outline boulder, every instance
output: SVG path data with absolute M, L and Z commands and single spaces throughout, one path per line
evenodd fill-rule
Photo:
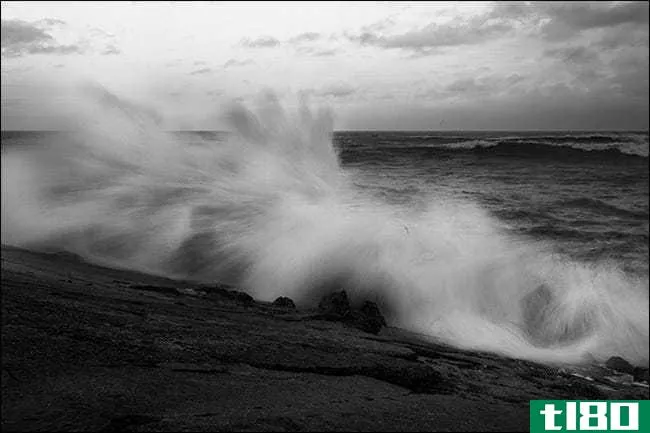
M 351 318 L 351 314 L 352 312 L 347 294 L 344 290 L 334 292 L 324 296 L 319 303 L 318 308 L 320 314 L 325 318 L 331 320 L 345 320 Z
M 338 321 L 344 322 L 348 325 L 369 333 L 377 334 L 386 325 L 386 321 L 375 302 L 365 301 L 358 310 L 353 310 L 351 306 L 346 291 L 338 291 L 324 296 L 321 300 L 318 307 L 320 318 L 327 320 Z
M 613 356 L 607 360 L 606 364 L 605 364 L 607 368 L 618 371 L 623 373 L 632 374 L 634 373 L 634 367 L 629 362 L 622 358 L 617 356 Z
M 373 302 L 365 301 L 359 311 L 354 313 L 355 319 L 353 325 L 359 329 L 374 334 L 378 334 L 382 327 L 386 326 L 386 322 L 377 305 Z
M 640 367 L 636 367 L 633 371 L 633 376 L 635 381 L 638 382 L 643 382 L 648 383 L 649 379 L 649 370 L 648 368 Z
M 282 297 L 279 297 L 273 301 L 272 305 L 283 308 L 294 310 L 296 309 L 296 306 L 293 300 L 287 297 L 280 296 Z

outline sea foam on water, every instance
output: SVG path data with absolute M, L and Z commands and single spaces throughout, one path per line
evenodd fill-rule
M 353 303 L 369 299 L 378 303 L 390 323 L 457 346 L 550 363 L 600 361 L 617 354 L 637 364 L 648 365 L 648 280 L 626 274 L 614 263 L 586 264 L 553 253 L 552 247 L 507 235 L 478 204 L 432 193 L 427 210 L 399 208 L 366 197 L 354 188 L 350 173 L 342 168 L 331 140 L 332 118 L 326 110 L 313 114 L 304 103 L 296 113 L 286 113 L 276 98 L 266 95 L 255 113 L 239 105 L 230 110 L 231 131 L 223 141 L 207 140 L 190 144 L 158 127 L 150 114 L 102 90 L 95 89 L 87 95 L 77 123 L 78 131 L 37 146 L 2 150 L 2 243 L 37 249 L 71 251 L 94 263 L 204 282 L 222 281 L 237 285 L 259 299 L 270 301 L 281 295 L 293 298 L 299 306 L 313 306 L 326 292 L 346 288 Z

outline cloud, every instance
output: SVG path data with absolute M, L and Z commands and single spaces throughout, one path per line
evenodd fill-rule
M 117 43 L 117 39 L 115 35 L 100 28 L 93 27 L 88 30 L 89 39 L 91 39 L 95 42 L 96 48 L 101 55 L 118 55 L 122 52 Z M 90 44 L 90 41 L 85 43 Z M 102 46 L 103 44 L 103 48 L 99 48 Z
M 1 25 L 0 36 L 3 53 L 7 50 L 13 51 L 18 53 L 31 47 L 49 43 L 53 40 L 52 36 L 40 28 L 36 26 L 21 20 L 2 20 Z
M 223 68 L 235 67 L 244 66 L 252 64 L 255 62 L 251 59 L 238 60 L 234 59 L 231 59 L 224 63 Z
M 38 22 L 38 23 L 48 27 L 61 26 L 65 26 L 66 22 L 62 20 L 53 18 L 46 18 L 39 21 Z
M 634 28 L 629 25 L 621 25 L 604 33 L 600 39 L 595 44 L 596 47 L 601 50 L 616 50 L 620 48 L 631 47 L 642 48 L 647 52 L 649 41 L 649 32 L 647 26 Z
M 334 56 L 340 51 L 336 49 L 325 49 L 313 47 L 297 47 L 296 52 L 301 55 L 316 57 L 323 57 Z
M 599 56 L 597 52 L 584 46 L 562 46 L 564 47 L 546 49 L 543 53 L 546 56 L 560 61 L 567 64 L 579 66 L 596 63 L 599 59 Z
M 289 39 L 287 42 L 294 44 L 296 44 L 306 42 L 313 42 L 321 38 L 322 37 L 319 33 L 311 32 L 306 32 L 298 35 Z
M 190 75 L 199 75 L 206 74 L 212 72 L 212 69 L 207 67 L 204 67 L 190 72 Z
M 345 83 L 337 83 L 321 88 L 320 90 L 308 92 L 314 94 L 318 96 L 325 97 L 342 98 L 350 96 L 356 93 L 357 89 Z
M 100 53 L 103 55 L 117 55 L 121 53 L 121 51 L 114 45 L 109 45 Z
M 2 57 L 9 58 L 35 54 L 52 55 L 84 54 L 89 45 L 84 38 L 72 44 L 63 44 L 57 41 L 52 33 L 54 27 L 68 26 L 65 22 L 58 19 L 47 18 L 34 22 L 29 22 L 17 19 L 1 21 L 1 37 Z M 114 36 L 99 29 L 90 29 L 89 34 L 93 37 L 109 38 L 109 42 L 101 43 L 96 52 L 103 55 L 115 55 L 121 52 L 113 40 Z
M 365 46 L 372 46 L 387 49 L 400 49 L 407 50 L 419 55 L 428 55 L 433 54 L 446 47 L 481 44 L 487 41 L 502 38 L 518 32 L 520 36 L 527 35 L 541 37 L 549 41 L 561 41 L 569 39 L 586 31 L 597 29 L 607 29 L 608 34 L 613 33 L 614 29 L 620 30 L 615 37 L 603 38 L 603 44 L 614 46 L 623 43 L 633 43 L 637 45 L 643 45 L 648 33 L 648 2 L 642 2 L 506 2 L 499 2 L 486 12 L 470 17 L 457 16 L 444 23 L 432 22 L 425 26 L 400 33 L 391 33 L 394 22 L 380 22 L 364 27 L 355 34 L 346 34 L 347 39 Z
M 432 100 L 441 101 L 449 99 L 460 100 L 475 100 L 478 98 L 488 98 L 511 93 L 517 93 L 521 88 L 520 84 L 524 82 L 526 78 L 516 73 L 507 75 L 491 74 L 480 77 L 460 77 L 445 85 L 422 90 L 416 93 L 418 98 Z
M 349 39 L 362 45 L 373 46 L 388 49 L 402 49 L 414 51 L 423 54 L 430 54 L 439 48 L 483 43 L 487 40 L 498 38 L 504 36 L 513 29 L 513 25 L 507 20 L 491 16 L 489 13 L 467 19 L 462 18 L 455 19 L 443 24 L 431 23 L 421 28 L 399 34 L 389 35 L 384 35 L 377 31 L 367 30 L 358 35 L 347 35 Z
M 280 45 L 280 41 L 274 37 L 268 36 L 263 36 L 255 39 L 245 38 L 241 40 L 240 44 L 245 47 L 250 48 L 271 48 Z
M 596 28 L 614 27 L 620 25 L 630 23 L 641 25 L 648 24 L 648 2 L 627 2 L 615 3 L 611 2 L 581 3 L 574 2 L 572 3 L 551 3 L 545 4 L 541 7 L 551 19 L 546 28 L 546 32 L 551 32 L 561 26 L 565 26 L 574 31 L 578 31 Z

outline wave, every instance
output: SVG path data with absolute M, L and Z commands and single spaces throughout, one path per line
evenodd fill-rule
M 642 158 L 647 159 L 649 154 L 648 135 L 637 133 L 615 133 L 608 135 L 566 135 L 494 136 L 495 133 L 472 136 L 470 132 L 463 135 L 434 134 L 430 135 L 415 135 L 408 133 L 387 133 L 383 135 L 373 134 L 364 137 L 357 134 L 342 133 L 336 136 L 337 142 L 345 152 L 354 152 L 362 149 L 365 154 L 384 150 L 406 153 L 428 153 L 439 154 L 449 152 L 459 152 L 500 156 L 564 158 L 571 157 L 586 158 Z
M 350 174 L 341 168 L 336 147 L 332 143 L 332 117 L 326 112 L 312 113 L 305 105 L 294 115 L 285 112 L 277 100 L 267 96 L 256 114 L 242 106 L 235 106 L 229 113 L 233 132 L 222 142 L 192 146 L 161 130 L 143 114 L 134 117 L 115 96 L 96 103 L 93 96 L 87 96 L 88 102 L 80 108 L 80 131 L 42 148 L 2 149 L 2 240 L 8 244 L 29 248 L 68 251 L 96 263 L 203 282 L 220 281 L 233 283 L 263 301 L 289 295 L 301 306 L 314 306 L 323 293 L 345 287 L 354 303 L 367 299 L 377 301 L 391 323 L 464 348 L 481 350 L 550 363 L 578 363 L 620 355 L 637 364 L 648 364 L 648 279 L 627 274 L 615 263 L 581 263 L 556 254 L 548 246 L 509 234 L 479 204 L 445 196 L 430 196 L 425 211 L 387 206 L 358 191 Z
M 537 157 L 556 157 L 560 158 L 573 157 L 591 157 L 606 158 L 631 157 L 648 158 L 648 147 L 636 142 L 611 142 L 606 145 L 598 145 L 594 143 L 584 143 L 572 141 L 560 142 L 533 140 L 529 139 L 515 140 L 486 140 L 477 139 L 443 144 L 434 144 L 425 146 L 428 150 L 453 151 L 471 151 L 471 153 L 482 153 L 500 156 Z

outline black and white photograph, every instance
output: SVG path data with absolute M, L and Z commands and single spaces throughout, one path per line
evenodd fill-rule
M 1 431 L 235 431 L 408 431 L 455 432 L 650 431 L 649 385 L 649 2 L 639 1 L 1 1 Z

